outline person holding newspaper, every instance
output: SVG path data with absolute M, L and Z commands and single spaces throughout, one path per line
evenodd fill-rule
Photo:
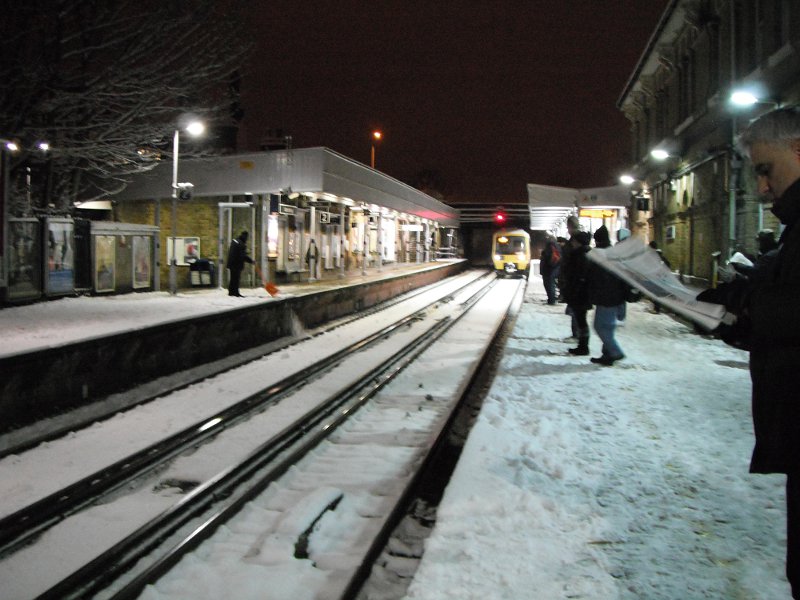
M 800 406 L 797 374 L 800 369 L 800 312 L 798 305 L 800 294 L 800 142 L 800 106 L 780 108 L 766 113 L 751 123 L 739 138 L 740 149 L 752 162 L 758 184 L 758 192 L 773 202 L 772 211 L 785 226 L 775 257 L 758 268 L 762 271 L 744 283 L 738 280 L 701 293 L 697 299 L 723 304 L 737 319 L 733 326 L 721 325 L 719 334 L 726 342 L 749 350 L 752 387 L 752 407 L 755 441 L 750 467 L 752 473 L 786 473 L 787 533 L 786 572 L 794 598 L 800 598 Z

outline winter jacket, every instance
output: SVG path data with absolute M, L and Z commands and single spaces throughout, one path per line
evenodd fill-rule
M 554 273 L 559 269 L 561 261 L 561 247 L 554 241 L 548 240 L 540 256 L 540 273 L 545 276 Z
M 742 315 L 749 324 L 750 369 L 752 382 L 752 409 L 756 441 L 751 463 L 751 472 L 763 472 L 800 473 L 800 403 L 797 375 L 800 364 L 800 242 L 800 178 L 784 192 L 780 200 L 785 210 L 779 216 L 786 227 L 780 241 L 780 248 L 776 257 L 764 267 L 769 270 L 751 286 L 742 302 Z
M 590 268 L 589 260 L 586 255 L 590 249 L 588 245 L 571 249 L 568 263 L 563 266 L 564 270 L 565 288 L 563 291 L 564 299 L 568 305 L 578 309 L 583 309 L 587 310 L 591 308 L 591 304 L 589 296 L 588 279 L 588 275 Z
M 588 279 L 589 300 L 592 305 L 607 306 L 605 307 L 617 306 L 626 302 L 630 286 L 629 286 L 616 276 L 598 264 L 592 263 L 589 268 Z
M 248 256 L 245 243 L 241 238 L 235 238 L 231 244 L 228 255 L 227 268 L 233 271 L 241 271 L 243 268 L 245 263 L 254 263 L 253 259 Z

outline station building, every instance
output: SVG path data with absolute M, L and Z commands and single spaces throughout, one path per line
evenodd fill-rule
M 32 237 L 41 238 L 42 256 L 63 254 L 62 250 L 47 252 L 46 241 L 53 238 L 68 250 L 74 269 L 65 275 L 63 267 L 57 270 L 62 279 L 58 294 L 71 293 L 78 287 L 96 294 L 227 285 L 226 256 L 231 240 L 244 231 L 249 232 L 248 251 L 259 269 L 243 271 L 242 286 L 258 286 L 264 280 L 277 283 L 325 279 L 380 271 L 390 265 L 430 262 L 439 257 L 454 257 L 458 252 L 458 211 L 399 181 L 326 148 L 319 147 L 178 160 L 177 179 L 173 161 L 164 161 L 148 172 L 134 175 L 124 190 L 105 201 L 77 206 L 84 214 L 91 209 L 100 210 L 104 218 L 61 223 L 26 223 Z M 39 287 L 32 275 L 20 299 L 27 300 L 49 295 L 46 283 L 54 278 L 48 263 L 43 263 Z M 306 258 L 312 242 L 319 252 L 313 274 Z M 89 277 L 78 277 L 80 264 L 91 262 Z M 173 181 L 179 182 L 178 193 L 173 198 Z

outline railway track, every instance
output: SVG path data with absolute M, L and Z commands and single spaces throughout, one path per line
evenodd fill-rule
M 140 496 L 159 496 L 151 512 L 112 526 L 114 541 L 98 549 L 76 569 L 66 568 L 68 574 L 18 597 L 64 598 L 77 597 L 135 598 L 149 582 L 157 580 L 191 550 L 292 469 L 324 441 L 364 405 L 381 405 L 370 401 L 405 370 L 410 370 L 424 351 L 464 316 L 473 313 L 460 305 L 461 301 L 476 304 L 495 282 L 474 281 L 455 288 L 438 299 L 354 343 L 338 347 L 326 360 L 316 360 L 314 368 L 301 369 L 183 431 L 157 448 L 149 447 L 134 458 L 116 462 L 101 476 L 96 472 L 80 483 L 87 488 L 78 502 L 60 491 L 25 509 L 27 525 L 14 527 L 8 517 L 7 553 L 0 562 L 0 577 L 19 575 L 21 565 L 55 561 L 59 551 L 68 548 L 70 531 L 88 531 L 87 525 L 117 515 L 124 505 L 149 503 Z M 310 537 L 316 525 L 350 496 L 336 486 L 326 486 L 339 492 L 304 490 L 299 504 L 315 517 L 298 533 L 293 559 L 310 557 Z M 224 454 L 224 467 L 206 458 L 212 454 Z M 459 307 L 448 306 L 444 300 L 458 296 Z M 248 448 L 232 452 L 228 448 L 235 441 Z M 431 446 L 425 435 L 417 435 L 418 445 Z M 50 513 L 33 526 L 33 514 Z M 398 442 L 401 448 L 411 448 L 411 437 Z M 128 471 L 122 479 L 115 479 L 115 471 Z M 103 499 L 99 504 L 96 491 L 102 489 Z M 427 393 L 421 406 L 432 402 Z M 73 507 L 64 511 L 68 496 Z M 411 466 L 404 466 L 405 472 L 414 473 Z M 41 547 L 49 546 L 49 556 Z

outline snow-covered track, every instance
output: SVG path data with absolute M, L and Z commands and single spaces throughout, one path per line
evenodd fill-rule
M 255 414 L 278 402 L 311 380 L 321 376 L 342 360 L 342 356 L 361 351 L 417 318 L 420 313 L 474 283 L 469 280 L 456 290 L 448 290 L 419 310 L 355 342 L 335 353 L 224 409 L 184 428 L 173 435 L 119 460 L 0 519 L 0 556 L 27 542 L 53 524 L 84 507 L 97 502 L 104 496 L 153 470 L 186 450 L 193 448 Z M 360 315 L 331 325 L 328 331 L 365 317 Z M 421 292 L 416 291 L 404 296 L 403 300 L 414 297 Z M 400 302 L 396 300 L 383 304 L 384 309 Z M 441 283 L 431 287 L 439 287 Z
M 356 489 L 382 488 L 391 481 L 390 490 L 368 509 L 370 525 L 385 522 L 406 487 L 410 486 L 414 473 L 434 443 L 466 384 L 459 383 L 445 396 L 426 384 L 427 395 L 407 380 L 422 362 L 430 362 L 431 356 L 442 357 L 448 371 L 453 370 L 447 350 L 464 355 L 463 339 L 492 337 L 477 325 L 486 319 L 487 313 L 503 313 L 512 292 L 512 282 L 503 282 L 504 290 L 494 289 L 476 305 L 481 309 L 468 311 L 452 302 L 447 311 L 410 326 L 400 351 L 385 349 L 391 357 L 345 386 L 329 390 L 331 400 L 314 425 L 295 423 L 285 429 L 288 438 L 297 438 L 298 446 L 287 440 L 285 447 L 265 446 L 251 452 L 244 466 L 236 466 L 185 495 L 179 504 L 141 528 L 130 538 L 40 596 L 44 598 L 99 597 L 129 598 L 137 596 L 145 584 L 162 573 L 224 523 L 230 526 L 231 516 L 255 498 L 297 488 L 298 477 L 317 484 L 317 488 L 304 486 L 300 496 L 279 519 L 278 530 L 291 530 L 294 559 L 310 563 L 319 560 L 315 529 L 328 513 L 350 509 Z M 379 447 L 414 459 L 399 468 L 400 474 L 380 474 L 371 470 L 378 467 L 373 452 Z M 359 558 L 347 557 L 345 569 L 335 569 L 336 590 L 343 591 L 363 560 L 370 543 L 361 538 Z M 360 457 L 345 451 L 345 463 L 351 464 L 350 474 L 334 485 L 327 465 L 332 461 L 330 447 L 334 452 L 350 449 L 361 451 Z M 408 411 L 414 419 L 424 417 L 431 422 L 399 433 L 391 423 L 398 411 Z M 159 548 L 118 581 L 114 580 L 166 538 L 166 550 Z M 480 353 L 469 352 L 472 365 L 461 376 L 467 379 L 480 359 Z M 365 418 L 373 418 L 372 433 L 361 430 Z M 200 512 L 193 517 L 186 512 L 189 507 Z M 172 535 L 178 521 L 187 523 Z M 379 462 L 391 470 L 392 460 Z M 374 433 L 383 425 L 387 433 Z M 294 481 L 287 489 L 286 478 Z M 304 466 L 311 459 L 312 467 Z

